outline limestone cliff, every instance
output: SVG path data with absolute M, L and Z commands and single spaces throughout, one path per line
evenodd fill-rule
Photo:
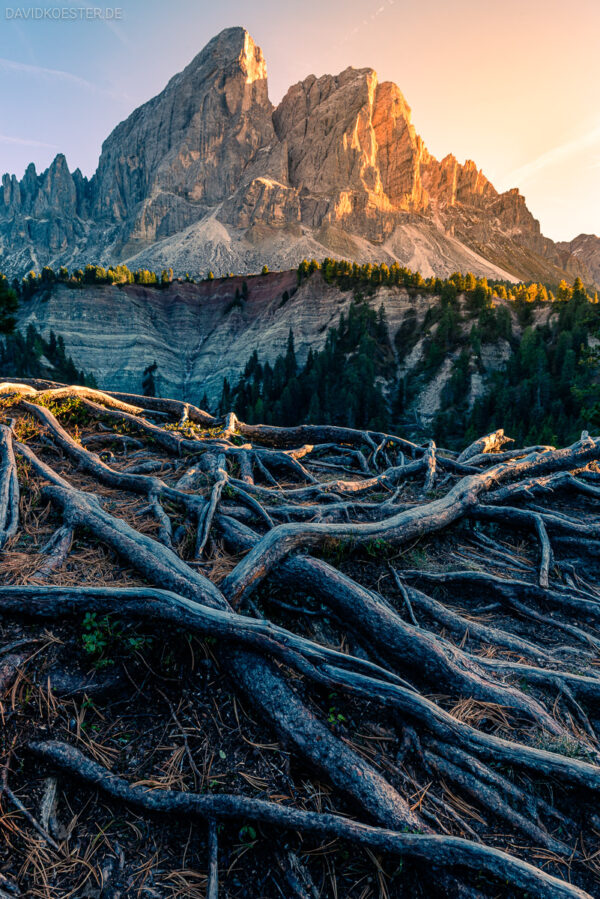
M 97 172 L 90 181 L 70 171 L 62 155 L 40 176 L 31 165 L 22 180 L 4 175 L 0 197 L 0 268 L 11 276 L 44 265 L 127 262 L 133 266 L 158 267 L 172 265 L 176 272 L 249 272 L 265 264 L 278 269 L 294 266 L 304 256 L 343 256 L 361 260 L 399 261 L 428 274 L 446 275 L 458 268 L 493 277 L 553 280 L 580 273 L 588 282 L 600 278 L 594 241 L 580 242 L 573 250 L 546 239 L 516 188 L 500 195 L 471 160 L 461 165 L 452 155 L 439 161 L 430 155 L 411 122 L 411 110 L 396 84 L 379 82 L 374 70 L 349 68 L 338 75 L 310 76 L 292 87 L 275 110 L 268 97 L 266 62 L 246 30 L 232 27 L 217 35 L 182 72 L 172 78 L 162 93 L 133 112 L 104 142 Z
M 581 234 L 569 242 L 560 242 L 556 244 L 556 250 L 562 267 L 569 273 L 577 273 L 583 265 L 589 273 L 591 281 L 600 287 L 600 237 L 589 234 Z
M 221 33 L 179 74 L 174 77 L 161 94 L 141 107 L 116 128 L 104 144 L 94 183 L 93 214 L 97 221 L 122 224 L 121 237 L 133 241 L 151 242 L 179 231 L 201 218 L 214 207 L 226 199 L 238 188 L 246 167 L 259 150 L 273 141 L 272 111 L 267 90 L 266 65 L 261 52 L 247 32 L 239 27 Z

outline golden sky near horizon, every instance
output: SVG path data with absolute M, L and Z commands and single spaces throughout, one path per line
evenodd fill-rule
M 223 0 L 219 5 L 189 0 L 120 0 L 123 18 L 117 23 L 18 22 L 6 19 L 7 4 L 0 4 L 0 87 L 3 111 L 0 127 L 0 170 L 21 175 L 30 160 L 43 170 L 59 150 L 66 154 L 70 167 L 93 173 L 103 139 L 133 108 L 153 96 L 222 28 L 244 24 L 264 51 L 268 66 L 271 99 L 277 103 L 289 85 L 310 74 L 336 73 L 349 65 L 374 67 L 381 79 L 397 82 L 412 109 L 414 125 L 433 154 L 441 158 L 451 151 L 460 161 L 472 158 L 499 190 L 518 186 L 548 237 L 567 240 L 582 232 L 600 232 L 600 0 L 419 0 L 295 0 L 283 6 L 278 0 L 257 0 L 252 4 Z

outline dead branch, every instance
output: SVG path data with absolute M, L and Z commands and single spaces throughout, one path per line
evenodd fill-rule
M 7 541 L 17 533 L 19 521 L 19 486 L 13 446 L 12 433 L 11 429 L 5 425 L 0 424 L 0 550 L 4 547 Z

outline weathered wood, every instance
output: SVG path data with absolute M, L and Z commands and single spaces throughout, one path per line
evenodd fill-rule
M 219 891 L 218 851 L 218 846 L 217 825 L 215 819 L 211 818 L 208 823 L 208 854 L 209 858 L 208 875 L 208 883 L 206 895 L 206 899 L 218 899 Z
M 318 773 L 357 816 L 393 828 L 425 831 L 423 846 L 431 847 L 429 830 L 460 828 L 469 838 L 466 860 L 474 845 L 490 852 L 489 835 L 435 794 L 443 783 L 469 794 L 489 821 L 489 833 L 508 827 L 515 836 L 565 857 L 578 842 L 578 823 L 538 793 L 552 785 L 586 805 L 600 793 L 600 751 L 595 729 L 600 682 L 590 665 L 600 645 L 600 595 L 594 573 L 600 523 L 592 508 L 600 493 L 589 465 L 600 460 L 600 440 L 587 436 L 562 451 L 540 446 L 502 452 L 503 432 L 486 436 L 460 454 L 373 431 L 310 425 L 288 428 L 244 424 L 233 413 L 218 419 L 185 402 L 132 396 L 32 381 L 0 384 L 0 393 L 12 394 L 10 413 L 34 415 L 42 429 L 30 445 L 15 445 L 30 477 L 50 483 L 41 490 L 63 522 L 45 549 L 48 561 L 36 574 L 43 579 L 65 559 L 72 538 L 101 542 L 154 587 L 116 588 L 33 586 L 0 588 L 0 616 L 50 623 L 92 612 L 159 627 L 165 640 L 182 631 L 214 639 L 211 650 L 243 699 L 292 752 Z M 336 692 L 402 737 L 395 775 L 390 754 L 379 770 L 353 747 L 348 725 L 330 724 L 320 702 L 311 703 L 314 688 L 319 697 Z M 483 572 L 405 571 L 398 549 L 461 522 L 445 547 L 467 536 L 467 559 L 522 578 L 518 581 Z M 501 879 L 513 893 L 523 889 L 524 871 L 494 867 L 498 860 L 460 861 L 455 837 L 442 838 L 453 853 L 436 855 L 441 868 L 462 867 L 459 881 L 440 870 L 439 880 L 448 895 L 475 896 L 476 870 Z M 73 437 L 46 406 L 77 398 L 101 433 Z M 495 539 L 498 527 L 516 530 L 541 548 L 537 584 L 535 568 Z M 217 810 L 206 807 L 204 817 L 209 823 L 209 894 L 218 892 Z M 395 559 L 391 570 L 398 592 L 384 598 L 391 580 L 380 564 L 376 590 L 357 584 L 356 571 L 372 569 L 378 559 Z M 576 492 L 582 515 L 532 502 L 558 489 L 563 499 Z M 203 561 L 186 563 L 174 547 L 190 552 L 184 533 L 196 522 Z M 223 553 L 246 554 L 219 588 L 200 572 L 223 572 Z M 363 547 L 347 568 L 353 577 L 305 553 L 323 547 L 338 566 L 354 546 Z M 241 603 L 269 576 L 274 585 L 249 602 L 254 618 L 233 611 L 229 602 Z M 46 743 L 49 760 L 77 768 L 69 748 Z M 284 629 L 261 617 L 261 606 L 274 604 L 292 624 Z M 139 532 L 134 519 L 149 513 L 158 521 L 157 539 Z M 443 597 L 426 595 L 409 583 L 416 578 L 447 587 Z M 295 615 L 311 626 L 329 646 L 295 633 Z M 139 447 L 124 471 L 113 442 Z M 146 506 L 127 501 L 124 521 L 114 492 L 146 497 Z M 275 826 L 288 826 L 278 816 L 302 810 L 265 804 Z M 175 813 L 196 797 L 173 793 Z M 566 563 L 565 552 L 586 559 L 581 569 Z M 432 772 L 437 785 L 430 791 L 418 766 Z M 89 451 L 95 441 L 109 446 L 102 457 Z M 581 877 L 582 861 L 576 851 L 570 860 Z M 113 427 L 137 433 L 133 439 L 110 432 Z M 565 831 L 555 835 L 545 822 L 559 822 Z M 249 817 L 243 797 L 229 797 Z M 333 829 L 320 836 L 356 838 Z M 378 842 L 380 830 L 370 848 L 396 852 Z M 546 879 L 539 895 L 555 895 Z M 335 632 L 350 641 L 342 653 Z M 391 603 L 405 604 L 410 622 Z M 422 474 L 424 491 L 410 479 Z M 298 829 L 319 835 L 304 821 Z M 257 523 L 262 536 L 242 523 Z M 61 475 L 51 466 L 59 454 Z M 350 827 L 366 825 L 336 817 Z M 89 479 L 104 486 L 97 495 Z M 192 491 L 208 487 L 206 499 Z M 435 485 L 435 499 L 425 499 Z
M 486 874 L 501 882 L 509 882 L 515 887 L 541 899 L 592 899 L 584 891 L 497 849 L 454 837 L 400 833 L 368 826 L 339 816 L 299 810 L 261 800 L 223 794 L 198 794 L 159 790 L 149 791 L 144 788 L 132 786 L 94 761 L 87 758 L 77 749 L 58 742 L 34 742 L 29 747 L 35 755 L 92 785 L 114 799 L 144 811 L 211 820 L 215 818 L 252 819 L 279 828 L 283 827 L 323 838 L 337 838 L 438 866 L 449 867 L 459 866 Z
M 479 474 L 466 476 L 443 496 L 427 504 L 403 511 L 380 522 L 339 524 L 281 524 L 271 530 L 247 555 L 227 578 L 222 589 L 235 606 L 267 576 L 273 566 L 299 547 L 312 548 L 332 539 L 348 539 L 358 543 L 376 540 L 385 540 L 400 544 L 425 534 L 445 528 L 465 515 L 474 513 L 480 498 L 496 484 L 507 480 L 520 479 L 525 475 L 541 475 L 558 469 L 575 467 L 600 458 L 600 439 L 579 442 L 568 448 L 541 454 L 538 458 L 511 463 L 502 463 Z M 486 507 L 479 506 L 484 515 L 490 511 Z
M 48 557 L 36 571 L 35 576 L 38 579 L 45 579 L 57 568 L 61 567 L 66 560 L 72 544 L 74 533 L 73 528 L 63 525 L 55 532 L 51 538 L 42 549 L 41 553 L 46 554 Z
M 277 730 L 284 734 L 313 765 L 324 772 L 339 789 L 349 794 L 382 823 L 416 827 L 418 819 L 410 810 L 408 804 L 376 770 L 331 733 L 287 685 L 270 662 L 249 652 L 228 651 L 226 663 L 231 667 L 235 680 Z M 46 494 L 62 512 L 66 522 L 75 527 L 84 526 L 154 583 L 215 608 L 227 609 L 227 602 L 218 589 L 198 572 L 194 571 L 171 550 L 133 529 L 125 522 L 103 511 L 95 497 L 74 489 L 61 479 L 64 484 L 45 488 Z M 41 474 L 45 467 L 37 461 L 36 467 Z M 28 457 L 33 462 L 35 455 L 27 450 Z
M 490 454 L 500 450 L 503 445 L 508 442 L 512 442 L 510 438 L 506 437 L 502 428 L 475 441 L 459 454 L 457 461 L 462 463 L 471 461 L 474 457 L 485 454 Z
M 20 495 L 11 429 L 4 424 L 0 424 L 0 549 L 17 533 L 19 521 L 19 503 Z

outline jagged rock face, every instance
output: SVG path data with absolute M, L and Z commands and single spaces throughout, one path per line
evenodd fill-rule
M 472 160 L 467 160 L 462 166 L 451 153 L 439 162 L 425 150 L 422 163 L 422 176 L 424 187 L 430 197 L 440 209 L 445 209 L 459 205 L 465 205 L 481 208 L 498 197 L 497 192 Z
M 381 241 L 393 232 L 399 211 L 425 211 L 428 201 L 421 184 L 420 161 L 424 148 L 410 121 L 410 110 L 398 88 L 390 83 L 378 84 L 376 73 L 370 69 L 357 70 L 348 68 L 338 76 L 310 77 L 290 89 L 275 112 L 273 118 L 278 137 L 288 145 L 289 182 L 300 193 L 301 219 L 308 227 L 318 228 L 326 221 L 373 240 Z
M 120 263 L 154 268 L 172 265 L 177 272 L 248 272 L 257 267 L 288 268 L 307 255 L 347 256 L 360 261 L 396 261 L 440 276 L 468 265 L 475 273 L 495 277 L 554 280 L 579 274 L 589 281 L 600 278 L 596 246 L 588 241 L 572 249 L 546 239 L 517 189 L 499 194 L 471 160 L 462 165 L 451 155 L 439 161 L 430 155 L 411 123 L 411 111 L 399 89 L 392 82 L 379 83 L 374 70 L 348 68 L 338 76 L 310 77 L 292 87 L 275 110 L 268 97 L 266 64 L 261 52 L 244 28 L 230 28 L 218 35 L 165 89 L 118 126 L 104 143 L 98 169 L 90 183 L 77 171 L 72 176 L 62 155 L 39 177 L 31 165 L 21 181 L 4 175 L 0 197 L 0 268 L 11 276 L 47 264 Z
M 273 115 L 278 138 L 287 143 L 290 184 L 301 194 L 301 220 L 310 227 L 319 227 L 325 219 L 342 222 L 353 214 L 356 230 L 360 232 L 365 225 L 365 214 L 369 201 L 376 207 L 383 193 L 376 157 L 377 146 L 372 123 L 376 78 L 372 71 L 347 69 L 337 77 L 327 76 L 317 79 L 312 76 L 290 89 Z
M 115 129 L 103 146 L 95 182 L 94 215 L 100 220 L 124 222 L 131 231 L 124 236 L 150 242 L 181 230 L 233 194 L 238 187 L 246 166 L 259 150 L 273 141 L 272 108 L 268 97 L 266 67 L 262 53 L 244 29 L 234 28 L 223 32 L 211 41 L 183 72 L 175 76 L 160 95 L 141 107 Z
M 50 166 L 42 175 L 37 176 L 34 164 L 29 164 L 21 183 L 13 176 L 4 175 L 2 181 L 2 190 L 0 194 L 0 215 L 7 217 L 11 214 L 16 215 L 27 215 L 38 218 L 49 216 L 58 216 L 73 217 L 83 212 L 86 189 L 86 183 L 78 169 L 72 176 L 69 170 L 64 155 L 59 154 Z
M 37 175 L 34 164 L 30 164 L 20 182 L 13 176 L 3 175 L 0 193 L 0 259 L 9 259 L 8 274 L 21 274 L 33 268 L 39 269 L 50 261 L 62 256 L 69 256 L 72 248 L 86 240 L 89 227 L 87 221 L 89 198 L 89 184 L 78 169 L 71 175 L 64 155 L 59 154 L 44 173 Z
M 590 282 L 600 286 L 600 237 L 589 234 L 581 234 L 569 242 L 561 242 L 556 244 L 556 249 L 562 266 L 570 274 L 581 274 L 582 269 Z
M 377 86 L 373 116 L 373 125 L 377 146 L 377 158 L 383 188 L 392 206 L 398 209 L 425 212 L 429 205 L 429 200 L 422 181 L 422 161 L 427 152 L 422 140 L 416 133 L 411 121 L 411 111 L 398 87 L 390 82 L 385 82 Z

